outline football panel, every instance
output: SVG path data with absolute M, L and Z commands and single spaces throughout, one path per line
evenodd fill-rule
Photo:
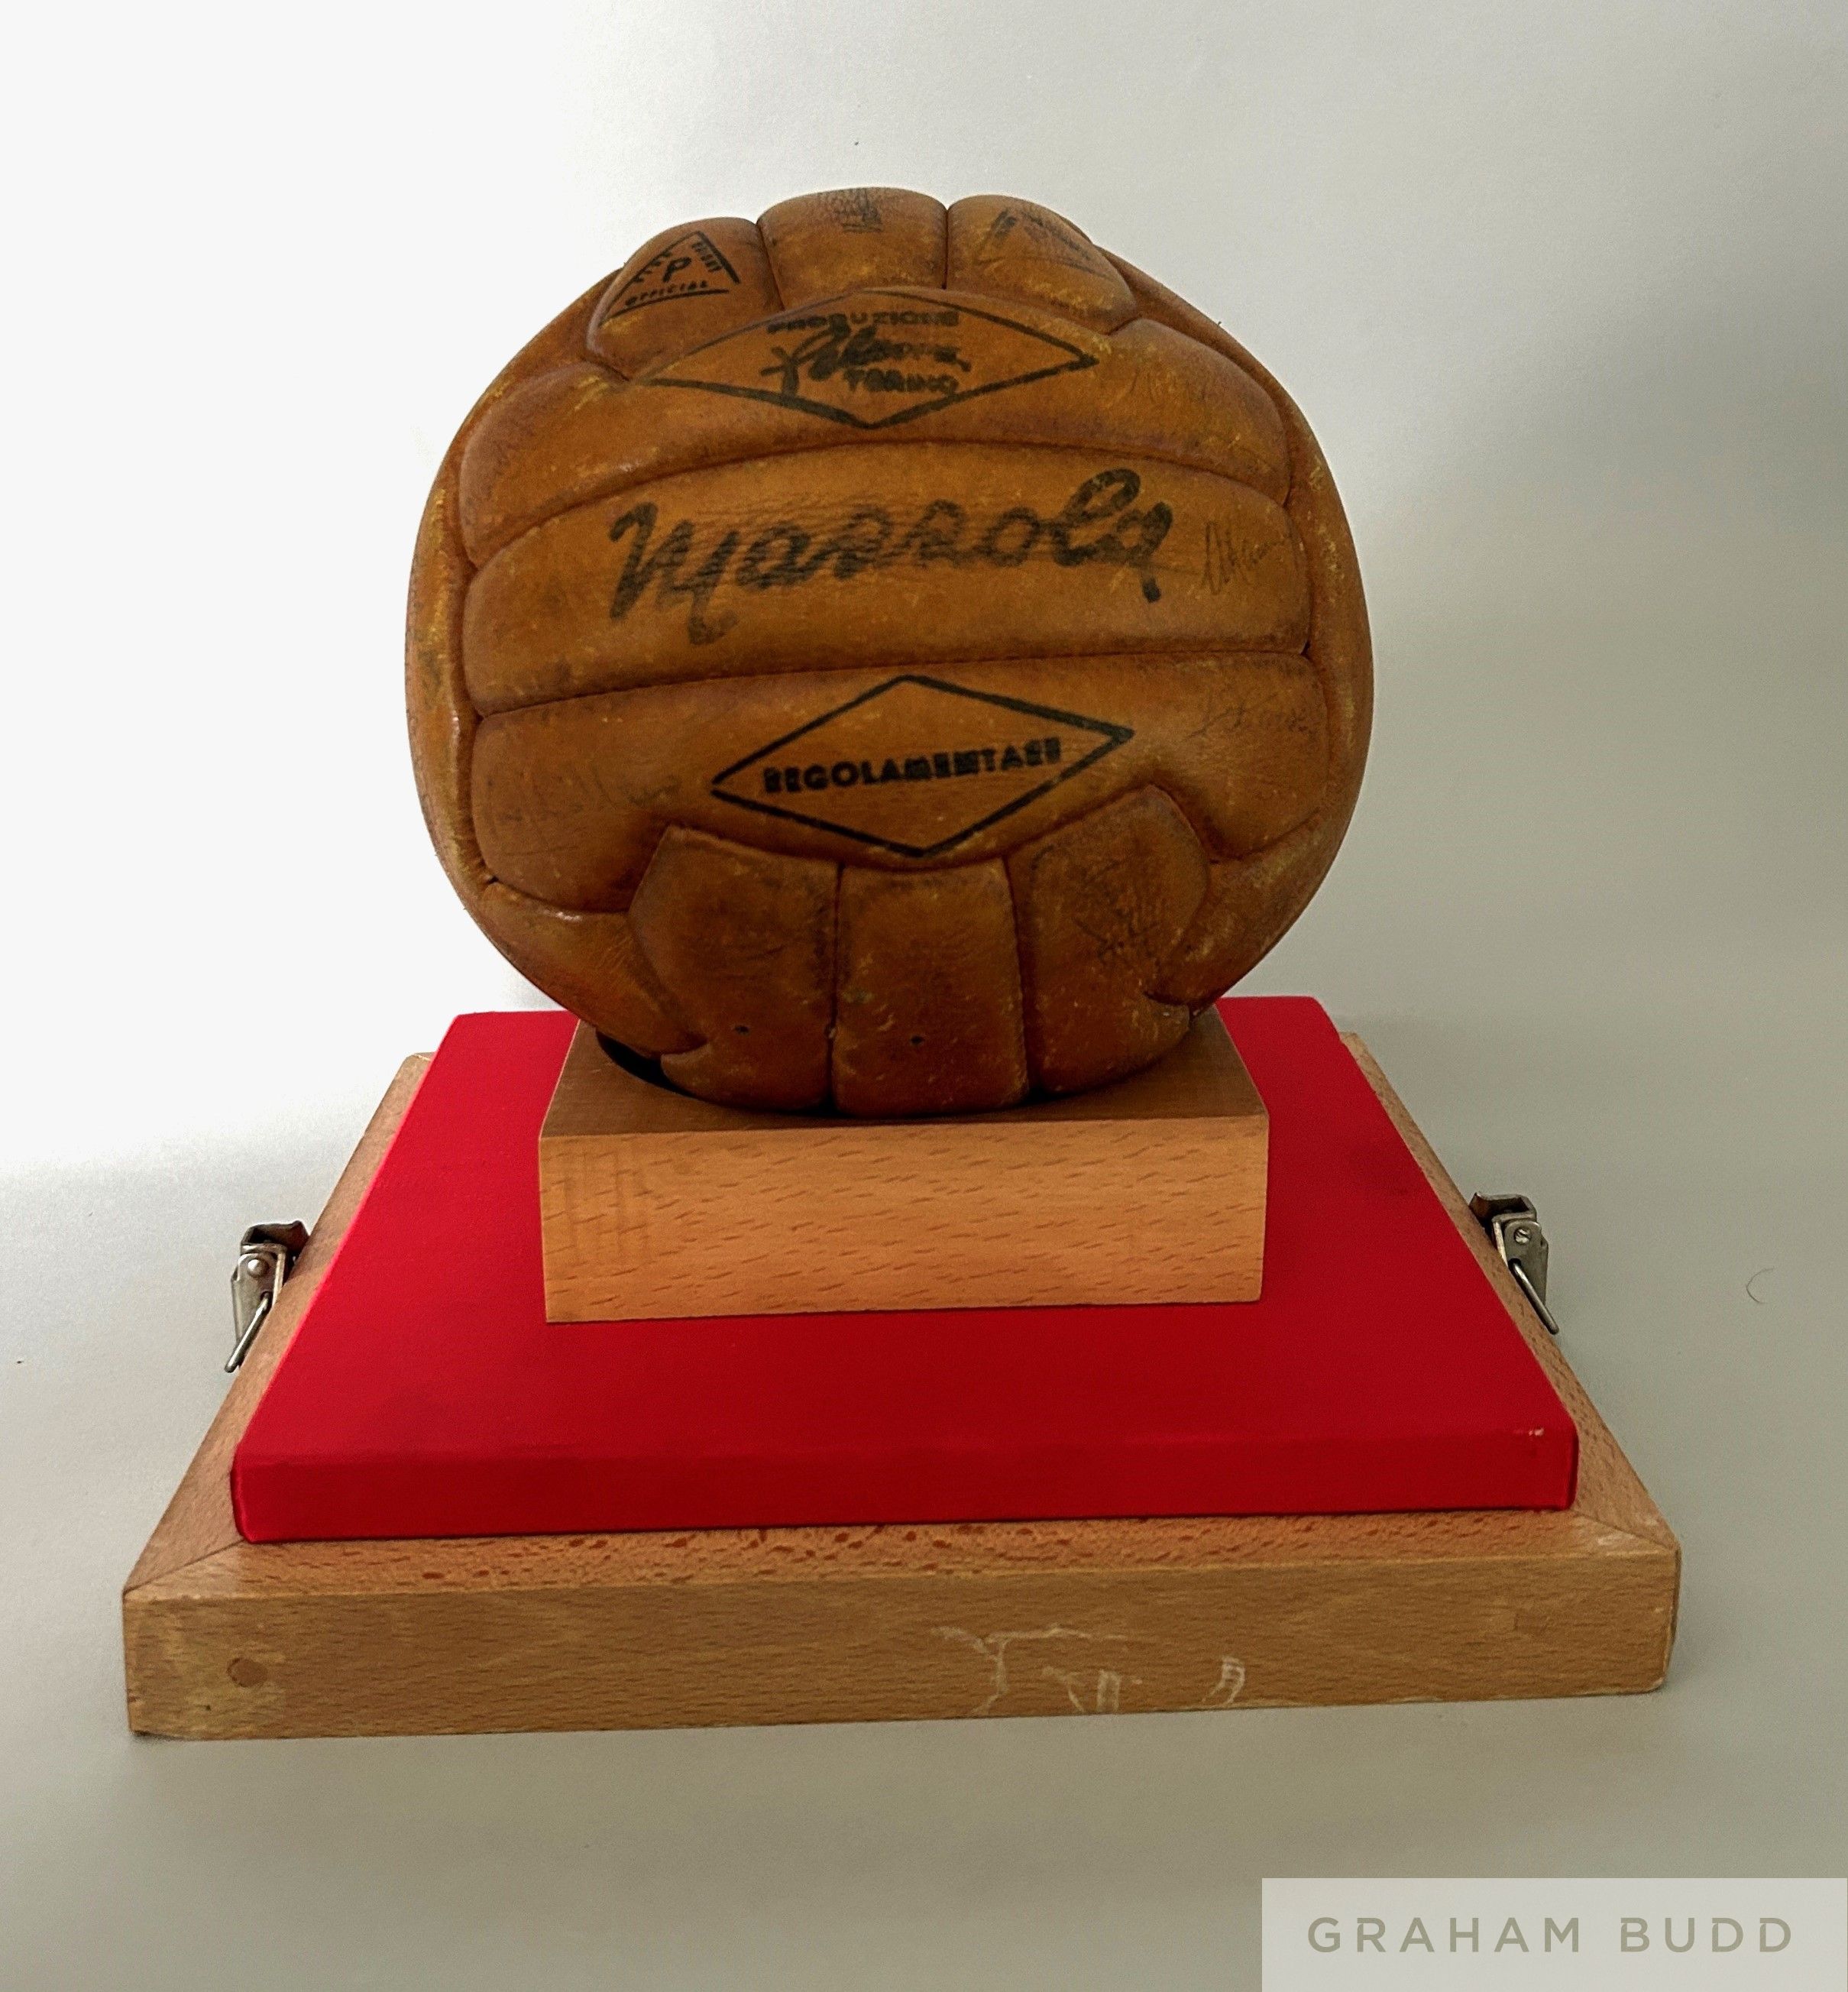
M 700 1035 L 679 1013 L 639 947 L 628 914 L 619 912 L 587 912 L 551 906 L 493 880 L 465 902 L 484 933 L 512 966 L 539 989 L 599 1031 L 651 1056 L 690 1050 L 700 1042 Z
M 1055 1093 L 1086 1090 L 1140 1069 L 1179 1042 L 1192 1022 L 1191 1008 L 1150 994 L 1161 965 L 1193 920 L 1210 882 L 1207 861 L 1189 827 L 1168 796 L 1144 790 L 1091 814 L 1014 854 L 1008 865 L 1017 907 L 1030 1060 L 1037 1083 Z
M 925 675 L 876 669 L 663 687 L 570 700 L 488 718 L 480 725 L 473 761 L 472 811 L 482 855 L 494 875 L 558 906 L 608 911 L 626 907 L 663 828 L 674 823 L 784 853 L 895 871 L 966 864 L 998 856 L 1130 790 L 1159 786 L 1174 797 L 1213 858 L 1246 854 L 1269 845 L 1322 805 L 1328 769 L 1324 701 L 1314 668 L 1299 656 L 1254 654 L 1229 657 L 1072 658 L 950 666 Z
M 744 848 L 701 833 L 676 827 L 664 834 L 630 908 L 629 924 L 652 971 L 701 1043 L 662 1058 L 663 1073 L 689 1092 L 714 1101 L 798 1110 L 821 1103 L 829 1093 L 829 1035 L 834 1008 L 836 867 Z
M 1294 854 L 1287 863 L 1280 852 L 1243 878 L 1236 866 L 1216 887 L 1172 967 L 1168 987 L 1205 993 L 1196 1000 L 1209 1000 L 1253 967 L 1302 910 L 1331 865 L 1358 799 L 1371 726 L 1373 687 L 1370 635 L 1358 560 L 1344 509 L 1318 442 L 1292 399 L 1243 346 L 1185 301 L 1130 264 L 1113 258 L 1146 314 L 1219 351 L 1261 385 L 1278 408 L 1289 443 L 1293 471 L 1287 507 L 1303 547 L 1313 606 L 1307 654 L 1321 677 L 1328 715 L 1329 757 L 1328 792 L 1321 811 L 1294 834 Z
M 1350 813 L 1365 762 L 1372 713 L 1373 677 L 1370 632 L 1358 556 L 1342 503 L 1321 449 L 1308 424 L 1287 391 L 1240 343 L 1184 299 L 1125 263 L 1120 266 L 1147 314 L 1223 355 L 1262 388 L 1279 412 L 1288 452 L 1291 481 L 1285 505 L 1303 546 L 1313 608 L 1308 651 L 1322 674 L 1330 704 L 1331 749 L 1335 786 Z
M 813 193 L 779 203 L 760 217 L 759 226 L 783 306 L 788 309 L 870 284 L 942 285 L 946 261 L 946 212 L 941 203 L 918 193 L 887 188 L 857 188 Z
M 1157 998 L 1202 1009 L 1250 971 L 1294 923 L 1324 878 L 1342 837 L 1340 820 L 1321 813 L 1262 851 L 1212 865 L 1209 888 L 1192 922 L 1151 981 L 1151 993 Z
M 862 448 L 725 466 L 657 482 L 547 521 L 506 547 L 475 575 L 464 614 L 463 649 L 468 692 L 483 714 L 643 684 L 858 665 L 873 654 L 903 667 L 998 655 L 1031 657 L 1098 650 L 1301 650 L 1309 630 L 1310 602 L 1301 550 L 1284 510 L 1245 485 L 1170 465 L 1060 449 L 921 444 L 903 451 Z
M 476 714 L 466 694 L 462 674 L 462 624 L 470 569 L 462 545 L 457 490 L 461 465 L 471 438 L 503 401 L 531 378 L 551 372 L 581 346 L 586 325 L 602 288 L 601 283 L 575 300 L 532 339 L 485 389 L 448 449 L 436 473 L 422 516 L 411 567 L 406 625 L 405 663 L 407 717 L 414 771 L 421 809 L 441 863 L 458 892 L 470 904 L 487 877 L 473 836 L 469 806 L 469 774 Z
M 1134 298 L 1113 263 L 1083 233 L 1065 218 L 1035 203 L 1002 196 L 977 196 L 960 200 L 949 209 L 947 285 L 1046 305 L 1078 321 L 1107 329 L 1134 316 Z
M 1229 476 L 1281 503 L 1289 489 L 1289 451 L 1280 418 L 1264 390 L 1226 356 L 1154 320 L 1137 319 L 1106 338 L 1025 306 L 1009 307 L 1004 318 L 953 297 L 925 301 L 926 325 L 892 323 L 915 315 L 913 300 L 903 295 L 860 293 L 742 329 L 627 384 L 588 362 L 571 365 L 511 394 L 472 436 L 462 468 L 462 520 L 472 558 L 482 561 L 520 533 L 565 510 L 654 478 L 746 458 L 866 442 L 1045 442 L 1148 457 Z
M 839 967 L 832 1056 L 832 1088 L 836 1104 L 845 1113 L 901 1116 L 990 1109 L 1018 1101 L 1028 1086 L 1013 902 L 1004 866 L 994 861 L 908 878 L 850 867 L 842 870 L 839 906 Z
M 781 304 L 759 231 L 752 222 L 728 217 L 682 224 L 660 233 L 636 252 L 604 291 L 588 329 L 585 344 L 592 356 L 628 375 L 724 331 L 779 309 Z

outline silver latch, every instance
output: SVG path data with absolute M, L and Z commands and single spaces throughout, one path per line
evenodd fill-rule
M 1532 1200 L 1518 1193 L 1477 1194 L 1471 1199 L 1470 1210 L 1483 1227 L 1512 1276 L 1550 1335 L 1557 1337 L 1560 1330 L 1546 1301 L 1549 1246 Z
M 295 1260 L 309 1240 L 307 1228 L 298 1222 L 283 1224 L 259 1224 L 248 1228 L 242 1236 L 231 1280 L 235 1346 L 224 1366 L 227 1374 L 237 1371 L 281 1294 L 282 1287 Z

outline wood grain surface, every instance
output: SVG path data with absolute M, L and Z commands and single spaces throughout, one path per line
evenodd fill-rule
M 1207 1011 L 1162 1063 L 1101 1090 L 968 1117 L 860 1121 L 727 1109 L 649 1083 L 611 1060 L 587 1025 L 578 1026 L 540 1139 L 540 1180 L 547 1312 L 554 1321 L 592 1321 L 721 1314 L 1254 1300 L 1261 1289 L 1268 1138 L 1263 1103 L 1216 1012 Z
M 1569 1511 L 953 1525 L 257 1546 L 239 1540 L 230 1514 L 227 1467 L 233 1445 L 402 1112 L 421 1060 L 407 1063 L 335 1191 L 309 1247 L 124 1592 L 124 1655 L 130 1724 L 146 1733 L 199 1738 L 374 1734 L 1087 1713 L 1628 1693 L 1659 1686 L 1673 1642 L 1679 1547 L 1559 1351 L 1543 1332 L 1401 1105 L 1358 1043 L 1355 1052 L 1577 1422 L 1583 1451 L 1578 1497 Z

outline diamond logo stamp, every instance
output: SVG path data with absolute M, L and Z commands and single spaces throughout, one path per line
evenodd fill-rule
M 867 291 L 849 295 L 762 322 L 717 339 L 663 367 L 643 384 L 654 387 L 697 391 L 754 400 L 865 430 L 888 428 L 950 405 L 1093 366 L 1098 356 L 1075 343 L 940 294 Z
M 905 674 L 869 689 L 763 746 L 714 776 L 710 790 L 716 798 L 762 814 L 800 823 L 911 858 L 933 858 L 1021 810 L 1098 762 L 1134 737 L 1130 728 L 1004 696 L 973 691 L 928 677 Z

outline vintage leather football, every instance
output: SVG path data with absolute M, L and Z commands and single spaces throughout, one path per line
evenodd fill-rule
M 1273 380 L 1212 322 L 1048 211 L 1022 201 L 854 189 L 664 231 L 538 335 L 486 392 L 448 453 L 428 504 L 415 559 L 407 650 L 411 741 L 426 819 L 452 881 L 495 945 L 533 982 L 690 1092 L 722 1103 L 890 1116 L 980 1109 L 1100 1084 L 1152 1062 L 1285 931 L 1327 871 L 1356 798 L 1370 718 L 1370 653 L 1358 569 L 1339 501 L 1311 433 Z

